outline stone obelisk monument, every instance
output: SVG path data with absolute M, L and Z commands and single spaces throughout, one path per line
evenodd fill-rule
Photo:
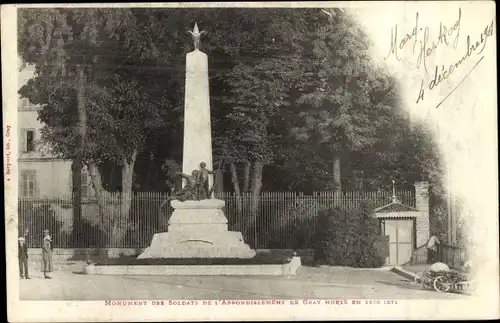
M 212 170 L 212 141 L 209 91 L 208 64 L 208 58 L 206 54 L 200 51 L 200 38 L 204 31 L 200 32 L 196 22 L 193 31 L 189 31 L 193 37 L 195 49 L 186 55 L 185 97 L 184 118 L 183 167 L 183 173 L 189 174 L 194 170 L 199 168 L 200 162 L 205 162 L 207 169 Z M 213 175 L 209 177 L 209 185 L 211 188 L 213 181 Z M 185 180 L 182 182 L 184 187 Z
M 225 205 L 224 201 L 212 198 L 199 201 L 189 200 L 182 202 L 178 200 L 171 201 L 171 206 L 175 209 L 169 220 L 168 227 L 168 232 L 154 234 L 151 244 L 138 258 L 251 258 L 255 256 L 255 251 L 245 244 L 241 233 L 228 231 L 227 219 L 222 210 Z M 183 156 L 183 173 L 190 174 L 194 170 L 199 168 L 201 162 L 206 163 L 206 168 L 212 171 L 212 150 L 208 70 L 208 58 L 206 54 L 200 51 L 200 38 L 204 31 L 200 32 L 196 23 L 192 32 L 190 31 L 194 41 L 195 50 L 187 54 L 186 60 L 185 104 Z M 209 185 L 213 184 L 213 177 L 209 176 Z

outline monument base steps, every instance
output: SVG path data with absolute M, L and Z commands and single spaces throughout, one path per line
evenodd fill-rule
M 169 223 L 168 232 L 155 234 L 150 245 L 137 259 L 158 258 L 253 258 L 257 253 L 244 243 L 242 234 L 239 232 L 228 231 L 227 219 L 222 210 L 225 204 L 224 200 L 208 199 L 201 201 L 172 201 L 171 205 L 175 209 L 171 216 Z
M 133 275 L 156 276 L 290 276 L 296 274 L 301 265 L 301 261 L 300 257 L 293 257 L 290 262 L 284 264 L 260 265 L 109 265 L 103 266 L 89 265 L 85 267 L 85 274 L 92 275 Z

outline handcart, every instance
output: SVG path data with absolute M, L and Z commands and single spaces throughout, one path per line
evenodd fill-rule
M 467 274 L 452 270 L 448 271 L 433 271 L 427 270 L 416 275 L 415 279 L 415 283 L 418 284 L 427 289 L 433 289 L 438 292 L 454 292 L 467 291 L 473 289 L 474 283 Z

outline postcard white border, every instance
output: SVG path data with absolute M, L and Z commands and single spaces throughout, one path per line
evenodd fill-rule
M 12 162 L 10 181 L 4 181 L 5 196 L 6 252 L 8 310 L 9 321 L 25 322 L 116 321 L 151 321 L 249 320 L 302 320 L 363 319 L 443 319 L 494 318 L 499 316 L 498 233 L 498 183 L 496 106 L 496 28 L 494 38 L 487 50 L 488 60 L 491 72 L 483 82 L 468 84 L 468 90 L 484 93 L 483 103 L 487 104 L 476 111 L 482 126 L 475 129 L 482 135 L 484 170 L 475 165 L 464 172 L 476 172 L 482 183 L 473 194 L 467 189 L 469 202 L 476 207 L 478 217 L 472 232 L 479 238 L 478 258 L 481 262 L 479 276 L 483 282 L 480 293 L 465 300 L 398 300 L 398 305 L 362 305 L 334 306 L 326 305 L 274 306 L 215 306 L 121 307 L 106 307 L 104 301 L 19 301 L 18 274 L 15 243 L 17 239 L 17 164 Z M 17 80 L 16 7 L 24 7 L 28 5 L 2 5 L 1 20 L 2 52 L 3 122 L 4 138 L 7 126 L 11 126 L 10 149 L 10 160 L 17 160 L 17 102 Z M 360 2 L 316 2 L 220 3 L 118 4 L 72 4 L 67 6 L 92 7 L 100 6 L 117 7 L 226 7 L 230 6 L 247 7 L 302 7 L 385 8 L 393 11 L 395 5 L 401 13 L 410 10 L 430 8 L 445 15 L 451 7 L 456 6 L 458 2 L 392 2 Z M 486 15 L 495 20 L 495 3 L 488 1 L 459 2 L 466 14 L 474 16 L 478 26 L 482 26 L 487 20 Z M 53 7 L 54 5 L 42 4 L 35 7 Z M 4 142 L 4 155 L 7 150 Z M 4 161 L 4 175 L 6 166 Z

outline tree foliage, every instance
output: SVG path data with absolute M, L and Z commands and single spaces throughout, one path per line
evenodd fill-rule
M 315 251 L 315 260 L 320 264 L 373 268 L 382 266 L 386 260 L 379 255 L 375 244 L 378 233 L 378 225 L 377 220 L 369 217 L 370 213 L 370 209 L 349 209 L 337 207 L 322 211 L 318 217 L 316 242 Z
M 166 158 L 181 164 L 185 61 L 185 54 L 194 48 L 187 32 L 196 23 L 208 33 L 202 37 L 201 49 L 209 56 L 209 67 L 214 161 L 230 174 L 234 192 L 250 191 L 255 197 L 263 190 L 297 190 L 308 191 L 341 188 L 377 189 L 389 185 L 394 178 L 402 185 L 410 185 L 417 180 L 429 180 L 437 197 L 441 193 L 439 153 L 428 130 L 421 125 L 409 126 L 411 120 L 402 109 L 396 81 L 370 59 L 370 40 L 346 11 L 329 10 L 330 15 L 317 8 L 208 8 L 72 9 L 21 9 L 19 15 L 19 54 L 23 62 L 35 65 L 36 75 L 19 92 L 33 103 L 43 106 L 38 117 L 44 122 L 43 137 L 59 157 L 70 158 L 75 154 L 77 112 L 75 71 L 78 66 L 85 66 L 88 129 L 85 140 L 85 159 L 99 170 L 95 182 L 108 190 L 167 190 L 173 183 L 167 182 L 161 166 Z M 251 206 L 255 214 L 257 206 L 254 202 Z
M 165 125 L 165 113 L 169 109 L 162 109 L 168 104 L 159 81 L 163 75 L 153 71 L 159 60 L 158 50 L 147 38 L 148 33 L 129 9 L 21 9 L 19 16 L 19 51 L 22 61 L 35 66 L 35 76 L 20 91 L 22 96 L 41 106 L 39 118 L 45 125 L 42 131 L 42 138 L 52 146 L 52 152 L 63 158 L 75 158 L 79 129 L 77 108 L 82 103 L 77 101 L 77 93 L 83 86 L 86 112 L 84 159 L 89 168 L 98 200 L 102 192 L 100 166 L 108 162 L 119 166 L 122 170 L 122 200 L 120 213 L 129 214 L 134 165 L 138 152 L 142 150 L 151 131 Z M 76 76 L 82 70 L 87 82 L 83 83 Z
M 40 119 L 46 126 L 43 130 L 43 138 L 51 143 L 54 153 L 64 158 L 71 158 L 74 153 L 76 140 L 76 94 L 77 86 L 75 78 L 76 67 L 79 65 L 85 68 L 88 81 L 86 88 L 86 103 L 88 107 L 88 127 L 85 156 L 87 160 L 98 162 L 111 161 L 120 165 L 132 156 L 132 150 L 143 148 L 149 130 L 165 126 L 163 114 L 167 111 L 163 88 L 158 81 L 164 76 L 153 69 L 158 62 L 158 51 L 153 44 L 144 39 L 144 32 L 133 13 L 127 9 L 21 9 L 20 14 L 19 34 L 20 40 L 19 52 L 24 62 L 35 65 L 37 73 L 20 91 L 22 96 L 29 98 L 32 103 L 41 105 Z

